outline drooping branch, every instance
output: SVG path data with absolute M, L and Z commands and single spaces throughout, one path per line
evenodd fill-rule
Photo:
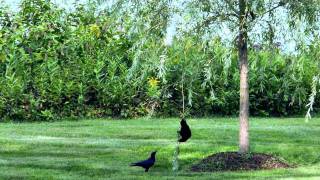
M 272 7 L 264 12 L 260 14 L 257 15 L 260 17 L 262 17 L 267 14 L 274 11 L 275 10 L 286 5 L 288 3 L 281 1 L 276 5 L 277 6 Z
M 223 21 L 227 20 L 231 21 L 231 17 L 235 17 L 238 18 L 239 16 L 237 14 L 233 13 L 214 13 L 216 14 L 206 17 L 206 19 L 199 23 L 198 23 L 194 29 L 196 29 L 198 31 L 201 29 L 203 29 L 207 27 L 213 23 L 219 21 L 223 22 Z

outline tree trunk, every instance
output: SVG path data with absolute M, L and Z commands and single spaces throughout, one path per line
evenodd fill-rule
M 239 34 L 238 45 L 240 76 L 240 104 L 239 123 L 240 127 L 239 128 L 239 152 L 241 153 L 245 153 L 249 152 L 249 96 L 248 73 L 248 58 L 247 53 L 248 55 L 247 42 L 247 31 L 246 8 L 246 0 L 239 0 L 239 8 L 240 12 L 239 21 Z

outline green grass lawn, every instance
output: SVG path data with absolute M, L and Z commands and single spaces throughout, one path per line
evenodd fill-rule
M 175 146 L 176 134 L 179 124 L 179 119 L 146 119 L 124 120 L 90 120 L 32 123 L 0 123 L 0 179 L 128 179 L 249 179 L 295 179 L 320 179 L 320 119 L 312 119 L 309 123 L 305 123 L 304 119 L 292 118 L 281 119 L 269 118 L 254 118 L 250 120 L 251 130 L 250 128 L 251 151 L 267 153 L 278 156 L 290 164 L 296 164 L 298 168 L 256 171 L 201 173 L 193 173 L 188 170 L 191 166 L 210 154 L 225 151 L 237 151 L 238 122 L 236 118 L 212 118 L 208 119 L 188 119 L 194 136 L 186 144 L 180 145 L 180 171 L 174 175 L 172 171 L 172 159 Z M 150 169 L 149 173 L 144 173 L 142 168 L 127 166 L 132 162 L 147 158 L 152 150 L 158 150 L 156 165 Z

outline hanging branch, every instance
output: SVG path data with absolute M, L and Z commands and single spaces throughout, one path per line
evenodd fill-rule
M 172 165 L 172 170 L 175 172 L 177 172 L 179 168 L 179 155 L 180 151 L 179 146 L 179 141 L 177 141 L 175 148 L 174 154 L 173 157 Z M 181 118 L 184 118 L 185 116 L 185 104 L 184 87 L 184 72 L 182 72 L 181 86 L 182 102 L 182 113 Z M 177 139 L 181 138 L 180 137 L 179 131 L 177 131 Z
M 309 122 L 309 119 L 311 119 L 311 111 L 313 111 L 313 106 L 317 92 L 317 85 L 319 82 L 319 75 L 313 77 L 312 86 L 312 91 L 309 98 L 309 103 L 305 106 L 308 108 L 305 118 L 305 122 Z
M 182 87 L 181 91 L 182 95 L 182 118 L 186 117 L 185 116 L 185 104 L 184 89 L 184 71 L 182 74 L 182 78 L 181 83 L 182 81 Z

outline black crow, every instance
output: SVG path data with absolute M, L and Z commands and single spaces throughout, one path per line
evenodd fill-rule
M 155 159 L 156 151 L 155 151 L 151 153 L 150 157 L 146 160 L 134 163 L 133 163 L 129 166 L 139 166 L 144 168 L 146 173 L 147 171 L 148 173 L 149 168 L 154 165 L 155 161 Z
M 180 139 L 177 141 L 182 142 L 186 142 L 191 136 L 191 130 L 186 121 L 183 117 L 181 121 L 180 122 L 181 127 L 179 132 L 178 130 L 179 135 L 180 133 Z

